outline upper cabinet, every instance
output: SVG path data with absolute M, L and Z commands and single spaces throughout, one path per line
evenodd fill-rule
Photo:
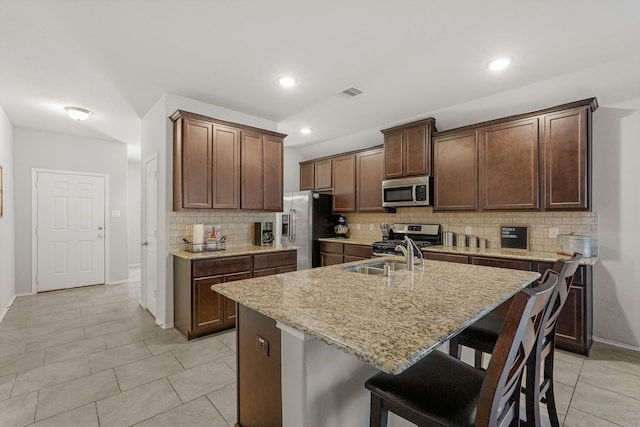
M 546 210 L 588 210 L 590 205 L 589 195 L 590 183 L 590 156 L 591 114 L 592 110 L 588 105 L 560 112 L 544 115 L 542 120 L 541 157 L 543 178 L 542 182 L 543 192 L 543 205 Z
M 384 172 L 384 155 L 382 147 L 357 153 L 355 154 L 356 168 L 356 211 L 361 212 L 376 212 L 385 211 L 382 207 L 382 183 Z
M 354 154 L 337 157 L 332 160 L 333 201 L 333 211 L 337 213 L 352 212 L 356 211 L 356 159 Z
M 434 134 L 434 210 L 590 210 L 590 161 L 591 115 L 598 105 L 594 98 L 534 112 L 500 119 Z M 473 176 L 477 177 L 474 185 Z
M 306 190 L 315 190 L 315 162 L 309 162 L 307 163 L 300 163 L 300 184 L 299 188 L 301 191 Z
M 303 162 L 300 163 L 300 190 L 317 190 L 322 191 L 329 190 L 333 187 L 332 182 L 332 159 L 330 158 L 320 160 Z
M 383 130 L 384 138 L 384 173 L 385 179 L 389 179 L 420 175 L 431 175 L 431 151 L 431 135 L 435 130 L 435 119 L 429 118 L 423 120 Z
M 283 165 L 283 141 L 286 135 L 232 123 L 178 110 L 170 117 L 174 124 L 174 210 L 197 209 L 236 209 L 274 211 L 278 212 L 282 210 Z

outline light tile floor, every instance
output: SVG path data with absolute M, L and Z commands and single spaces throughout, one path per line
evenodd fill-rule
M 235 332 L 229 332 L 188 342 L 174 331 L 158 328 L 151 315 L 139 307 L 140 282 L 136 278 L 123 285 L 99 286 L 18 297 L 0 325 L 0 427 L 33 425 L 38 426 L 233 426 L 236 415 L 235 357 Z M 565 427 L 602 426 L 640 426 L 640 353 L 596 343 L 589 359 L 558 350 L 555 365 L 557 404 Z

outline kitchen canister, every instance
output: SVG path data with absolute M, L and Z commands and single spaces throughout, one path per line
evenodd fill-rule
M 473 236 L 469 235 L 471 236 L 467 236 L 467 244 L 469 248 L 477 248 L 478 246 L 478 238 L 477 236 Z
M 483 237 L 480 237 L 478 240 L 479 244 L 479 248 L 484 249 L 488 248 L 487 247 L 487 239 Z
M 444 246 L 452 247 L 454 244 L 454 232 L 450 231 L 443 231 L 442 234 L 442 242 Z
M 463 248 L 466 246 L 466 240 L 467 236 L 464 234 L 457 234 L 456 237 L 456 246 Z
M 562 234 L 557 236 L 558 244 L 559 251 L 570 255 L 576 252 L 580 253 L 586 258 L 591 257 L 591 238 L 587 236 L 583 236 L 572 233 L 570 234 Z

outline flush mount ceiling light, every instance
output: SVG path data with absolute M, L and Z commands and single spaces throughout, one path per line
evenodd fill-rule
M 512 62 L 512 58 L 507 56 L 503 57 L 501 57 L 491 60 L 487 65 L 488 68 L 493 71 L 501 71 L 507 68 Z
M 85 120 L 89 118 L 93 113 L 89 110 L 77 107 L 65 107 L 65 109 L 67 113 L 72 119 L 77 120 Z
M 283 76 L 279 77 L 277 81 L 282 87 L 289 88 L 295 86 L 297 83 L 297 79 L 292 76 Z
M 309 128 L 302 128 L 300 131 L 302 134 L 307 135 L 311 133 L 313 131 Z

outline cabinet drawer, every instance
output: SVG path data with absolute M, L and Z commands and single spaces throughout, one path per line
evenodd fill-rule
M 320 251 L 322 252 L 338 254 L 343 254 L 343 244 L 339 243 L 327 242 L 321 241 L 320 244 Z
M 507 268 L 519 270 L 531 271 L 532 267 L 531 262 L 527 261 L 516 260 L 508 259 L 492 258 L 476 257 L 471 257 L 471 264 L 475 265 L 490 266 L 492 267 Z
M 371 258 L 372 254 L 372 250 L 371 246 L 354 245 L 350 244 L 344 244 L 344 255 L 355 256 L 353 257 L 367 258 L 365 259 Z
M 451 254 L 447 254 L 428 252 L 423 252 L 424 258 L 430 260 L 442 261 L 449 262 L 465 264 L 469 264 L 469 257 L 464 255 Z
M 321 266 L 326 266 L 340 264 L 344 263 L 343 256 L 340 254 L 324 253 L 321 253 Z
M 256 255 L 254 255 L 253 268 L 254 270 L 270 268 L 287 265 L 297 264 L 297 256 L 296 251 L 287 251 L 285 252 L 279 252 Z
M 196 277 L 210 276 L 248 271 L 251 270 L 251 256 L 241 256 L 239 257 L 233 257 L 218 259 L 211 259 L 194 261 L 193 270 L 193 276 Z

